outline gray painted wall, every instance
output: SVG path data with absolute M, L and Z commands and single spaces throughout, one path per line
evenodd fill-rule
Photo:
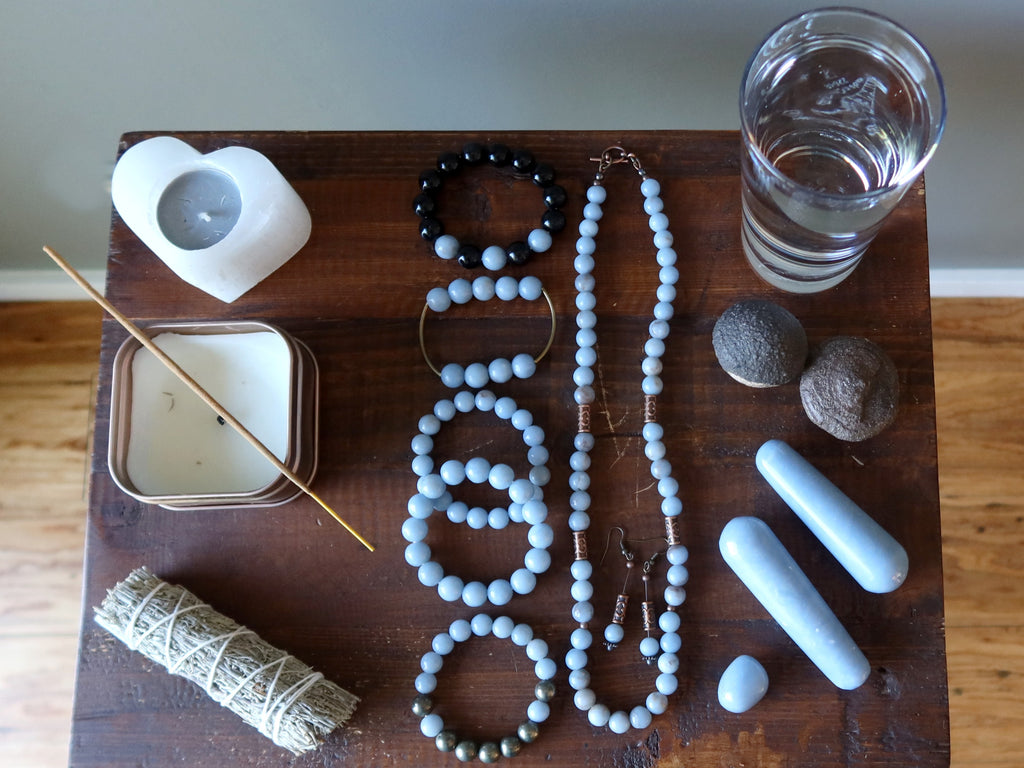
M 0 6 L 0 271 L 51 267 L 39 247 L 48 242 L 81 269 L 103 269 L 109 220 L 109 180 L 119 134 L 129 130 L 331 129 L 336 130 L 671 129 L 737 129 L 737 85 L 748 56 L 771 27 L 814 3 L 785 0 L 577 0 L 364 0 L 246 0 L 151 2 L 144 0 L 8 0 Z M 1024 155 L 1018 138 L 1024 121 L 1024 4 L 1018 0 L 865 0 L 859 5 L 886 13 L 915 32 L 931 50 L 946 78 L 949 114 L 945 139 L 927 172 L 932 268 L 1024 268 L 1021 204 L 1024 200 Z

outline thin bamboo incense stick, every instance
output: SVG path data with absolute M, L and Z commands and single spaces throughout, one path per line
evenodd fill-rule
M 272 452 L 242 424 L 128 318 L 118 310 L 77 272 L 61 255 L 48 246 L 44 246 L 43 251 L 96 302 L 176 376 L 233 428 L 263 456 L 275 466 L 285 477 L 316 502 L 372 553 L 375 549 L 364 537 L 353 528 L 317 495 Z

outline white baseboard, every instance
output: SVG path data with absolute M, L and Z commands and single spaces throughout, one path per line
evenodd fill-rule
M 931 296 L 936 297 L 1007 297 L 1024 298 L 1024 269 L 949 269 L 931 269 L 930 276 Z M 25 270 L 0 270 L 0 302 L 86 300 L 84 292 L 59 270 L 53 269 Z M 105 285 L 105 272 L 101 270 L 82 270 L 83 277 L 102 293 Z

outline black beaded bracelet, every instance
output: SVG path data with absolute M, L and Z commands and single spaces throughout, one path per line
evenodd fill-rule
M 414 212 L 420 217 L 420 237 L 433 244 L 434 252 L 443 259 L 455 259 L 464 268 L 476 268 L 482 266 L 494 272 L 509 264 L 524 265 L 534 253 L 544 252 L 551 247 L 553 234 L 565 229 L 567 219 L 561 209 L 567 201 L 566 190 L 555 183 L 555 170 L 550 164 L 538 162 L 530 151 L 523 149 L 513 150 L 502 144 L 483 145 L 477 142 L 470 142 L 463 146 L 460 152 L 445 152 L 438 156 L 436 167 L 422 172 L 419 178 L 420 191 L 413 201 Z M 455 175 L 464 168 L 478 165 L 485 162 L 495 167 L 511 166 L 516 173 L 532 180 L 534 184 L 542 189 L 542 196 L 546 209 L 541 218 L 540 227 L 531 231 L 525 241 L 516 241 L 505 247 L 493 245 L 483 249 L 474 244 L 462 243 L 453 236 L 444 232 L 444 227 L 437 215 L 437 193 L 441 188 L 445 178 Z

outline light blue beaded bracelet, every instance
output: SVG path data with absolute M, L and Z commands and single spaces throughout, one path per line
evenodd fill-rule
M 436 287 L 428 291 L 419 322 L 419 338 L 422 355 L 429 368 L 449 387 L 458 388 L 464 385 L 476 389 L 484 387 L 489 383 L 506 383 L 513 378 L 526 379 L 533 375 L 537 363 L 547 355 L 555 338 L 556 315 L 552 300 L 538 278 L 530 276 L 519 279 L 504 275 L 496 280 L 488 276 L 480 276 L 471 281 L 464 278 L 453 280 L 447 288 Z M 454 304 L 465 304 L 472 300 L 487 301 L 496 297 L 504 301 L 520 298 L 529 301 L 535 301 L 543 297 L 547 302 L 551 318 L 551 331 L 543 349 L 536 357 L 522 352 L 510 358 L 496 358 L 488 363 L 474 362 L 465 366 L 451 362 L 438 370 L 427 352 L 424 330 L 428 311 L 443 313 Z
M 548 644 L 543 640 L 535 637 L 532 628 L 524 623 L 516 624 L 508 615 L 494 618 L 482 613 L 473 617 L 471 621 L 460 619 L 452 622 L 447 632 L 436 635 L 433 639 L 430 651 L 422 656 L 420 664 L 421 672 L 413 683 L 418 695 L 413 699 L 412 712 L 420 718 L 420 731 L 426 736 L 433 739 L 441 752 L 454 752 L 461 763 L 477 759 L 485 763 L 494 763 L 502 757 L 510 758 L 519 754 L 523 745 L 535 741 L 539 733 L 538 724 L 544 722 L 550 714 L 550 703 L 556 691 L 553 681 L 558 666 L 548 655 Z M 436 689 L 436 677 L 443 667 L 445 657 L 454 650 L 456 643 L 467 641 L 474 636 L 483 637 L 491 634 L 500 639 L 511 639 L 514 644 L 524 648 L 528 657 L 534 664 L 534 673 L 539 680 L 534 689 L 534 699 L 527 708 L 527 717 L 518 727 L 515 735 L 510 735 L 495 741 L 488 741 L 478 745 L 471 740 L 461 739 L 447 727 L 440 715 L 434 712 L 434 703 L 431 695 Z

